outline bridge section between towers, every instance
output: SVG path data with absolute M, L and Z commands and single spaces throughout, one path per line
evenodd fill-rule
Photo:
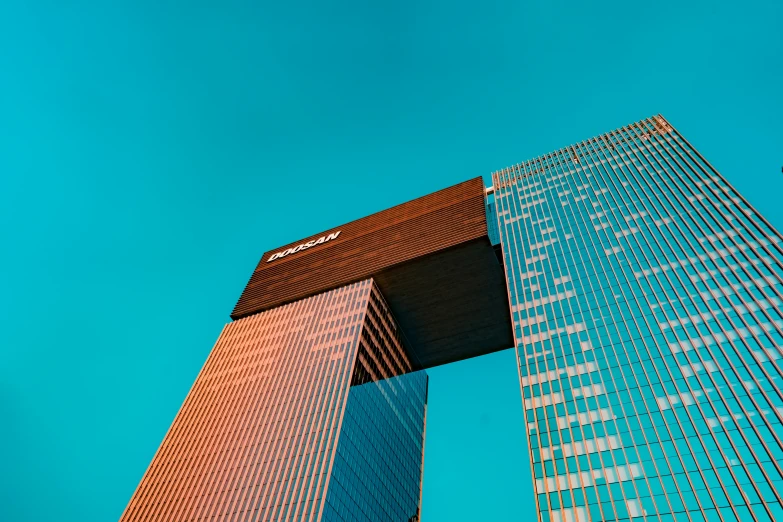
M 484 185 L 478 177 L 264 253 L 230 316 L 237 319 L 370 277 L 375 279 L 402 331 L 407 349 L 420 369 L 465 359 L 512 347 L 514 342 L 504 273 L 488 237 Z

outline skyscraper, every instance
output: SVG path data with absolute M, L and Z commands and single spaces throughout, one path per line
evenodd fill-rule
M 413 372 L 392 318 L 376 286 L 370 278 L 227 324 L 121 520 L 313 520 L 323 515 L 324 521 L 382 520 L 410 520 L 419 510 L 427 384 L 426 372 Z M 391 462 L 382 457 L 389 452 L 397 457 Z
M 783 376 L 783 239 L 663 117 L 657 116 L 495 173 L 488 189 L 479 177 L 264 253 L 206 363 L 124 513 L 122 521 L 419 521 L 427 398 L 427 368 L 516 346 L 539 521 L 576 522 L 783 521 Z
M 425 368 L 506 348 L 514 343 L 503 273 L 487 235 L 483 182 L 477 178 L 265 253 L 231 314 L 234 321 L 226 325 L 121 518 L 122 522 L 183 521 L 229 521 L 418 522 L 420 514 L 428 379 Z
M 783 338 L 781 237 L 663 117 L 657 116 L 495 173 L 492 177 L 516 339 L 521 383 L 540 520 L 783 521 L 783 451 L 781 356 Z

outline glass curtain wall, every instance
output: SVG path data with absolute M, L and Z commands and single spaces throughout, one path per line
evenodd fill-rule
M 783 253 L 780 234 L 660 115 L 494 173 L 493 178 L 498 223 L 508 283 L 539 516 L 540 521 L 783 521 L 783 425 L 783 311 Z

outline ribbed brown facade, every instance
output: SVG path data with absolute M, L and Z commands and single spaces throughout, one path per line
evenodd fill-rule
M 278 248 L 263 255 L 231 316 L 236 319 L 331 288 L 366 278 L 385 269 L 456 245 L 487 236 L 483 183 L 480 177 L 459 184 Z M 341 235 L 329 242 L 268 262 L 273 254 L 338 231 Z
M 264 254 L 232 313 L 232 318 L 237 319 L 355 281 L 373 277 L 390 305 L 391 310 L 401 327 L 417 368 L 425 368 L 471 357 L 510 347 L 513 343 L 503 271 L 496 258 L 488 237 L 483 181 L 479 177 L 280 247 Z M 275 254 L 309 243 L 314 246 L 274 259 Z M 316 245 L 317 239 L 331 235 L 332 239 Z

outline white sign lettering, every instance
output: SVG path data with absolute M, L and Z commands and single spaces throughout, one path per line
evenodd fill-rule
M 321 237 L 316 240 L 312 240 L 280 252 L 278 252 L 269 257 L 268 262 L 284 257 L 290 254 L 296 253 L 337 238 L 341 231 L 335 232 Z

